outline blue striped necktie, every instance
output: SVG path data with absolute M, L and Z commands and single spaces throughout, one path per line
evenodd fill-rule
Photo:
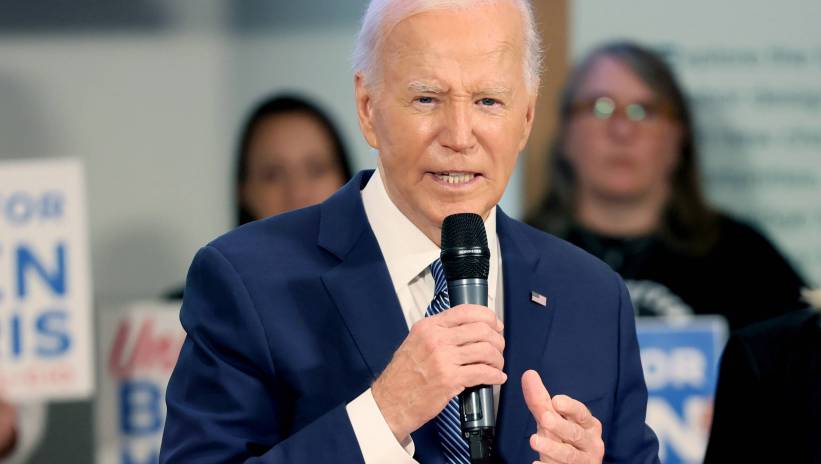
M 459 397 L 453 397 L 439 415 L 435 418 L 441 445 L 445 456 L 448 463 L 470 464 L 468 444 L 461 434 Z M 426 316 L 436 315 L 450 307 L 447 285 L 441 261 L 437 259 L 429 266 L 435 281 L 434 297 L 426 311 Z

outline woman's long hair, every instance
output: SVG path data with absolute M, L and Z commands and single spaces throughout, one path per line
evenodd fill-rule
M 259 123 L 270 117 L 285 114 L 300 114 L 307 115 L 315 119 L 326 131 L 332 142 L 334 156 L 343 174 L 345 183 L 352 178 L 352 173 L 347 151 L 344 145 L 340 134 L 327 115 L 318 106 L 304 98 L 293 95 L 283 94 L 268 98 L 259 103 L 247 119 L 241 131 L 236 158 L 235 185 L 235 202 L 238 226 L 256 219 L 249 212 L 244 205 L 241 196 L 241 187 L 247 179 L 248 173 L 248 156 L 251 140 Z
M 559 236 L 566 236 L 574 224 L 576 185 L 576 177 L 564 151 L 569 122 L 572 116 L 572 108 L 582 84 L 595 63 L 603 57 L 615 59 L 626 66 L 642 80 L 658 97 L 672 108 L 674 117 L 682 128 L 682 139 L 677 167 L 672 175 L 671 193 L 657 234 L 660 239 L 673 248 L 692 254 L 702 254 L 712 246 L 717 238 L 717 214 L 707 205 L 702 191 L 692 115 L 687 101 L 669 66 L 656 54 L 636 44 L 628 42 L 613 42 L 596 48 L 572 71 L 560 100 L 560 114 L 557 135 L 552 143 L 549 161 L 549 179 L 548 192 L 539 208 L 528 217 L 527 222 L 536 227 Z

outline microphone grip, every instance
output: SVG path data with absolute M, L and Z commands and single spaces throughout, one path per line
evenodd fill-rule
M 495 432 L 495 415 L 492 386 L 487 385 L 479 385 L 465 389 L 460 395 L 462 434 L 468 442 L 472 464 L 478 464 L 489 463 L 491 458 Z M 448 294 L 451 307 L 461 304 L 473 304 L 487 306 L 488 283 L 486 279 L 474 278 L 448 281 Z
M 463 279 L 447 281 L 450 306 L 453 307 L 462 304 L 471 304 L 487 306 L 488 292 L 488 286 L 487 279 L 472 278 Z
M 487 385 L 481 385 L 468 388 L 460 394 L 462 434 L 467 441 L 469 446 L 471 464 L 481 464 L 490 463 L 492 454 L 495 435 L 495 416 L 492 387 Z

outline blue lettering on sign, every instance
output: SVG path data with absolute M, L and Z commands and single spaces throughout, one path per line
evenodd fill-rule
M 44 358 L 54 358 L 68 354 L 72 344 L 72 339 L 68 324 L 69 313 L 66 309 L 50 308 L 42 311 L 21 311 L 17 309 L 10 313 L 7 319 L 0 320 L 0 339 L 3 347 L 2 354 L 13 360 L 18 360 L 33 351 L 34 355 Z
M 64 206 L 65 204 L 62 192 L 56 191 L 46 192 L 41 196 L 41 205 L 40 214 L 43 219 L 57 220 L 62 218 L 64 214 Z
M 666 464 L 698 463 L 702 461 L 707 442 L 712 408 L 712 399 L 716 382 L 719 352 L 726 337 L 726 323 L 717 316 L 694 316 L 691 320 L 666 322 L 662 319 L 637 320 L 637 335 L 641 351 L 642 365 L 649 397 L 647 407 L 646 421 L 656 432 L 660 445 L 660 459 Z
M 43 263 L 28 246 L 22 244 L 17 246 L 16 254 L 17 295 L 21 300 L 27 295 L 30 290 L 27 279 L 28 271 L 30 270 L 40 277 L 42 281 L 48 285 L 52 292 L 59 296 L 64 296 L 66 293 L 66 247 L 65 242 L 58 242 L 55 248 L 55 268 L 49 272 Z
M 34 213 L 34 201 L 32 197 L 23 192 L 15 192 L 6 200 L 5 209 L 5 215 L 9 223 L 16 224 L 23 224 L 29 222 Z
M 22 342 L 21 319 L 21 314 L 14 314 L 10 321 L 11 345 L 11 351 L 13 359 L 19 359 L 22 352 Z
M 141 460 L 136 460 L 132 454 L 132 452 L 129 448 L 125 447 L 121 450 L 121 464 L 155 464 L 159 462 L 159 449 L 153 449 Z
M 121 431 L 124 435 L 135 436 L 142 436 L 160 432 L 163 426 L 162 407 L 163 395 L 158 385 L 150 382 L 132 380 L 123 382 L 120 387 L 120 419 Z
M 8 223 L 12 225 L 19 226 L 27 224 L 38 218 L 42 221 L 63 219 L 65 211 L 65 198 L 62 191 L 50 191 L 42 193 L 38 196 L 30 194 L 26 192 L 14 192 L 4 201 L 3 216 Z
M 36 319 L 36 331 L 39 335 L 36 351 L 37 355 L 47 358 L 60 356 L 69 350 L 71 343 L 71 339 L 67 325 L 68 315 L 67 311 L 55 310 L 42 312 Z

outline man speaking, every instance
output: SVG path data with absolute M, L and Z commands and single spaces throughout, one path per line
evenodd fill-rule
M 470 449 L 461 433 L 457 396 L 467 388 L 491 385 L 496 413 L 491 462 L 529 463 L 658 462 L 655 434 L 644 423 L 646 396 L 630 301 L 621 281 L 607 266 L 564 242 L 512 220 L 496 207 L 531 129 L 539 80 L 540 46 L 527 0 L 372 0 L 365 15 L 354 55 L 356 104 L 362 134 L 378 153 L 378 170 L 361 173 L 323 204 L 248 224 L 201 248 L 190 267 L 180 319 L 188 335 L 167 390 L 168 411 L 160 462 L 359 463 L 471 463 Z M 490 254 L 486 306 L 463 304 L 448 308 L 439 258 L 442 220 L 455 213 L 478 213 L 485 227 Z

